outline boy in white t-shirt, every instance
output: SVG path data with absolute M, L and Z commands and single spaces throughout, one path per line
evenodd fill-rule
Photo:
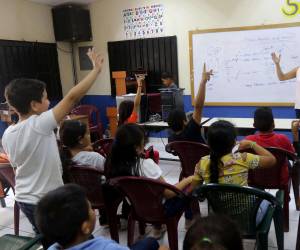
M 4 133 L 2 140 L 3 147 L 9 158 L 11 164 L 15 171 L 16 177 L 15 198 L 20 208 L 32 224 L 35 232 L 38 232 L 34 220 L 34 211 L 37 203 L 48 192 L 55 189 L 63 184 L 62 177 L 62 169 L 55 135 L 53 131 L 61 120 L 69 113 L 74 106 L 86 93 L 93 84 L 102 68 L 103 62 L 103 58 L 92 49 L 87 53 L 93 65 L 93 69 L 82 81 L 72 88 L 64 98 L 53 108 L 48 110 L 49 104 L 45 84 L 39 80 L 29 79 L 15 79 L 8 84 L 5 90 L 5 96 L 9 104 L 16 112 L 19 118 L 19 122 L 8 127 Z

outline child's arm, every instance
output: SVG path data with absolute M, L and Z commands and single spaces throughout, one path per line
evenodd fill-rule
M 182 190 L 192 183 L 193 177 L 194 176 L 190 176 L 188 177 L 183 179 L 178 183 L 174 185 L 174 186 L 180 190 Z M 172 191 L 168 189 L 165 189 L 164 192 L 164 197 L 168 199 L 173 197 L 177 195 Z M 163 177 L 160 177 L 159 180 L 163 182 L 166 182 Z
M 296 120 L 292 121 L 292 129 L 293 141 L 293 145 L 298 156 L 300 155 L 300 151 L 299 138 L 299 132 L 300 122 L 299 120 Z
M 70 90 L 67 94 L 53 109 L 54 116 L 57 122 L 59 123 L 72 109 L 77 102 L 83 97 L 93 84 L 97 77 L 100 72 L 101 72 L 103 64 L 103 57 L 99 54 L 95 52 L 94 47 L 93 49 L 88 51 L 88 55 L 90 59 L 93 64 L 93 70 L 80 82 Z
M 276 68 L 276 72 L 279 80 L 282 81 L 289 80 L 295 78 L 296 76 L 297 71 L 298 67 L 297 67 L 286 73 L 283 73 L 281 68 L 280 63 L 281 55 L 278 56 L 278 58 L 274 52 L 271 54 L 272 58 L 272 59 L 275 64 Z
M 133 112 L 137 113 L 138 111 L 139 105 L 140 107 L 141 97 L 141 93 L 143 84 L 144 76 L 140 75 L 136 75 L 137 85 L 137 92 L 135 97 L 134 104 Z
M 202 77 L 198 91 L 197 95 L 195 99 L 195 104 L 194 108 L 193 117 L 194 121 L 199 124 L 201 123 L 202 113 L 203 108 L 205 99 L 206 85 L 207 81 L 209 81 L 212 74 L 212 70 L 208 71 L 207 73 L 206 69 L 206 65 L 204 62 L 203 68 Z
M 255 153 L 260 156 L 259 163 L 259 167 L 264 168 L 270 167 L 274 166 L 276 162 L 276 158 L 274 157 L 272 153 L 267 150 L 259 145 L 255 142 L 248 140 L 244 140 L 239 143 L 239 150 L 251 149 L 254 150 Z

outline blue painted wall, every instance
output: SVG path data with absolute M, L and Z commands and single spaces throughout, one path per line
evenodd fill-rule
M 223 107 L 225 106 L 209 106 L 204 108 L 203 115 L 205 117 L 243 117 L 248 118 L 253 116 L 256 107 L 251 107 L 239 106 L 233 107 L 229 106 Z M 101 119 L 105 128 L 107 127 L 108 121 L 106 115 L 106 107 L 111 106 L 116 106 L 116 102 L 114 98 L 109 95 L 87 95 L 82 99 L 81 104 L 92 104 L 98 107 L 100 111 L 101 115 Z M 295 113 L 293 107 L 272 107 L 273 113 L 275 118 L 295 118 Z M 185 110 L 186 112 L 194 110 L 191 101 L 191 95 L 184 95 L 184 102 Z M 163 132 L 152 136 L 165 137 L 167 134 Z
M 203 116 L 208 117 L 252 117 L 256 107 L 243 107 L 239 106 L 233 107 L 229 106 L 223 107 L 225 106 L 208 106 L 210 107 L 205 107 L 203 112 Z M 101 119 L 105 128 L 107 127 L 108 121 L 106 114 L 106 107 L 111 106 L 116 106 L 116 102 L 115 98 L 114 98 L 109 95 L 86 95 L 81 101 L 82 104 L 91 104 L 97 106 L 100 111 Z M 274 116 L 276 118 L 294 118 L 295 116 L 294 107 L 272 107 Z M 186 112 L 194 110 L 191 101 L 191 95 L 184 95 L 184 102 L 185 110 Z M 6 127 L 4 123 L 0 122 L 0 132 L 1 137 Z M 166 137 L 166 133 L 162 133 L 156 136 Z M 57 103 L 57 101 L 53 101 L 55 102 L 51 102 L 51 107 Z
M 239 106 L 233 107 L 229 106 L 223 107 L 225 106 L 209 106 L 204 108 L 203 116 L 208 117 L 244 117 L 248 118 L 253 116 L 256 107 L 243 107 Z M 114 98 L 109 95 L 87 95 L 82 99 L 81 104 L 92 104 L 98 107 L 100 111 L 102 121 L 106 127 L 108 121 L 106 115 L 106 107 L 111 106 L 116 106 L 116 102 Z M 293 107 L 272 107 L 273 113 L 275 118 L 295 118 L 295 113 Z M 184 102 L 185 110 L 186 112 L 194 110 L 191 101 L 191 95 L 184 95 Z

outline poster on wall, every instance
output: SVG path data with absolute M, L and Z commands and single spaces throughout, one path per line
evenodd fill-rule
M 152 5 L 134 8 L 128 9 L 123 10 L 124 30 L 125 35 L 126 39 L 134 39 L 141 38 L 158 37 L 164 35 L 164 8 L 162 4 L 155 4 Z

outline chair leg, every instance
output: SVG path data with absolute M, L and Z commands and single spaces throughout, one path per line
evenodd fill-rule
M 283 214 L 282 209 L 275 209 L 273 218 L 274 222 L 274 224 L 276 236 L 278 250 L 283 250 L 284 248 L 284 240 L 283 221 Z
M 6 206 L 6 203 L 4 198 L 0 198 L 1 206 L 3 208 L 7 207 Z
M 130 248 L 133 245 L 134 241 L 134 235 L 135 225 L 135 221 L 132 217 L 132 216 L 131 212 L 128 217 L 128 231 L 127 240 L 127 244 Z
M 289 232 L 289 194 L 287 186 L 284 190 L 284 202 L 283 206 L 284 222 L 284 232 Z
M 299 216 L 298 226 L 297 235 L 296 246 L 296 250 L 299 250 L 300 248 L 300 218 Z
M 177 221 L 174 217 L 173 219 L 168 220 L 166 224 L 167 227 L 168 239 L 170 250 L 178 250 L 178 229 L 177 231 L 178 223 L 178 219 Z
M 118 223 L 117 211 L 117 207 L 115 210 L 113 207 L 109 207 L 111 208 L 106 210 L 107 212 L 109 228 L 110 234 L 112 239 L 115 241 L 119 243 Z
M 193 199 L 190 204 L 190 205 L 192 212 L 193 218 L 195 218 L 199 216 L 200 217 L 201 215 L 200 208 L 198 200 L 195 200 Z
M 14 229 L 15 235 L 19 235 L 19 225 L 20 213 L 20 209 L 16 201 L 15 200 L 14 207 Z
M 291 172 L 292 184 L 294 193 L 296 209 L 298 212 L 300 209 L 300 205 L 299 188 L 299 169 L 300 165 L 299 163 L 295 163 L 292 169 L 291 168 Z
M 139 222 L 139 231 L 140 235 L 145 235 L 145 227 L 146 227 L 145 223 L 141 222 Z
M 268 234 L 258 234 L 257 237 L 257 250 L 264 250 L 268 249 Z

